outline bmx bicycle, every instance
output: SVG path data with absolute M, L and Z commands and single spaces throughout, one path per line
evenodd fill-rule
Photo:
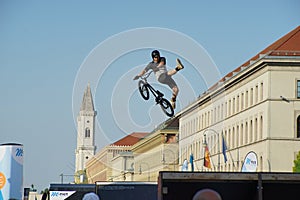
M 174 110 L 171 104 L 168 100 L 163 97 L 164 95 L 163 93 L 158 90 L 154 89 L 147 80 L 147 79 L 150 75 L 153 72 L 151 71 L 141 76 L 137 76 L 133 79 L 135 80 L 140 79 L 138 83 L 138 85 L 139 91 L 144 100 L 149 100 L 150 96 L 150 92 L 152 93 L 155 98 L 156 105 L 157 104 L 159 104 L 164 113 L 168 116 L 171 117 L 174 115 Z

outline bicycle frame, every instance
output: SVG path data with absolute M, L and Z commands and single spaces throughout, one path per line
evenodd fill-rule
M 156 104 L 160 104 L 161 107 L 164 112 L 167 116 L 171 117 L 174 115 L 174 111 L 169 101 L 163 97 L 165 95 L 159 91 L 153 88 L 151 84 L 147 81 L 147 79 L 150 75 L 152 72 L 152 71 L 138 78 L 142 79 L 139 82 L 139 90 L 142 96 L 145 100 L 148 100 L 150 96 L 149 93 L 149 89 L 155 98 Z
M 146 86 L 154 96 L 157 104 L 159 104 L 161 100 L 161 98 L 165 95 L 158 90 L 155 90 L 149 82 L 148 83 L 146 78 L 142 78 L 144 82 L 144 83 Z

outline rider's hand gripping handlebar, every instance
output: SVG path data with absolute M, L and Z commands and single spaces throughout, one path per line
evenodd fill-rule
M 133 80 L 136 80 L 140 78 L 140 76 L 138 75 L 134 77 Z

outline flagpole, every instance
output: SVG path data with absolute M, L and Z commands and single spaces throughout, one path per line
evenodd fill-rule
M 230 150 L 229 152 L 233 165 L 234 169 L 235 167 L 234 160 L 232 155 Z
M 221 135 L 217 134 L 218 138 L 218 171 L 220 171 L 220 136 Z
M 225 145 L 226 147 L 226 149 L 223 149 L 224 152 L 225 150 L 224 154 L 226 154 L 227 147 L 227 145 L 225 141 L 225 139 L 222 133 L 221 132 L 222 136 L 222 143 L 224 142 L 226 144 L 222 144 Z M 232 163 L 235 170 L 235 166 L 234 161 L 231 151 L 231 150 L 227 151 L 229 152 L 232 162 Z

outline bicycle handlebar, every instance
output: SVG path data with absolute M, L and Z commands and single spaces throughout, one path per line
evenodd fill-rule
M 146 72 L 144 75 L 140 76 L 139 75 L 135 76 L 133 80 L 136 80 L 140 78 L 145 80 L 146 79 L 148 78 L 153 71 L 149 71 L 151 72 Z

